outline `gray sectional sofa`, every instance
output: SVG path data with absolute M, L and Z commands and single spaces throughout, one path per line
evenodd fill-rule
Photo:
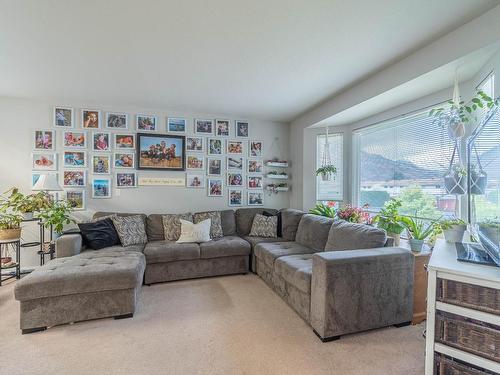
M 265 211 L 276 213 L 276 209 L 245 208 L 220 211 L 223 234 L 222 238 L 201 244 L 191 243 L 179 244 L 164 239 L 162 215 L 143 215 L 148 239 L 147 244 L 126 247 L 116 246 L 99 250 L 86 250 L 82 248 L 82 237 L 76 233 L 62 235 L 56 242 L 56 258 L 16 283 L 15 294 L 21 305 L 20 325 L 23 333 L 43 330 L 50 326 L 105 317 L 125 318 L 133 316 L 142 284 L 148 284 L 193 278 L 255 272 L 310 325 L 324 342 L 346 334 L 391 325 L 404 325 L 412 318 L 413 258 L 408 250 L 392 247 L 383 231 L 367 226 L 338 221 L 290 209 L 281 210 L 282 226 L 282 237 L 266 238 L 249 236 L 254 216 Z M 106 216 L 111 213 L 99 212 L 96 217 Z

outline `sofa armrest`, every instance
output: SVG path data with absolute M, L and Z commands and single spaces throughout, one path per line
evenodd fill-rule
M 55 240 L 55 252 L 57 258 L 68 257 L 76 255 L 80 253 L 82 249 L 82 236 L 78 233 L 73 233 L 69 234 L 64 234 Z
M 311 325 L 321 338 L 325 339 L 342 335 L 386 326 L 411 321 L 413 305 L 413 266 L 414 258 L 409 250 L 393 247 L 385 247 L 372 249 L 325 252 L 314 254 L 313 261 L 311 292 Z

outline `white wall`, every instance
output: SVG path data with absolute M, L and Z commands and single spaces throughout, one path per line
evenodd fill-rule
M 129 131 L 134 131 L 135 113 L 152 113 L 158 116 L 160 133 L 165 133 L 167 116 L 186 117 L 189 121 L 189 133 L 193 133 L 193 118 L 228 118 L 232 120 L 237 118 L 221 114 L 199 113 L 181 113 L 162 109 L 140 108 L 132 106 L 104 105 L 98 103 L 56 100 L 50 102 L 44 101 L 0 97 L 0 193 L 16 185 L 24 192 L 29 192 L 31 185 L 31 153 L 33 149 L 32 134 L 33 130 L 39 128 L 52 128 L 52 113 L 54 105 L 67 106 L 78 108 L 101 108 L 103 116 L 106 111 L 124 112 L 129 114 Z M 207 189 L 191 189 L 184 187 L 139 187 L 135 189 L 120 189 L 119 195 L 113 186 L 112 199 L 92 199 L 90 185 L 92 176 L 88 167 L 86 196 L 88 212 L 78 213 L 88 217 L 93 210 L 125 211 L 151 213 L 171 213 L 228 208 L 228 194 L 225 186 L 223 198 L 207 197 Z M 288 159 L 289 125 L 281 123 L 248 119 L 250 123 L 250 139 L 264 140 L 264 160 L 275 156 L 284 159 Z M 265 207 L 281 208 L 289 206 L 289 193 L 274 194 L 270 196 L 266 193 L 264 203 Z M 173 177 L 184 176 L 186 172 L 152 171 L 136 171 L 138 176 Z M 62 130 L 57 129 L 56 142 L 59 155 L 59 172 L 61 172 L 62 142 Z M 37 259 L 30 255 L 30 250 L 22 250 L 26 255 L 24 264 L 37 264 Z M 32 237 L 36 227 L 25 230 L 25 236 Z M 79 110 L 75 110 L 76 125 L 79 129 Z M 91 155 L 90 144 L 86 154 Z M 234 136 L 234 126 L 231 130 L 231 136 Z

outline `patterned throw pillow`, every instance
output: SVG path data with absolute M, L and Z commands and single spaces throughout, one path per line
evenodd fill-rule
M 221 215 L 219 211 L 211 211 L 209 212 L 202 212 L 193 214 L 193 221 L 195 224 L 207 219 L 211 219 L 210 236 L 213 239 L 219 238 L 223 237 L 223 232 L 221 220 Z
M 176 242 L 179 243 L 198 243 L 207 242 L 211 241 L 210 234 L 210 229 L 211 223 L 210 219 L 204 220 L 197 224 L 193 224 L 192 222 L 180 219 L 181 227 L 181 234 L 179 238 Z
M 132 216 L 121 217 L 117 216 L 112 218 L 114 225 L 120 239 L 121 243 L 123 247 L 139 244 L 143 244 L 147 243 L 147 237 L 144 220 L 143 216 L 139 215 L 134 215 Z
M 260 214 L 256 214 L 254 218 L 251 230 L 249 236 L 256 237 L 260 237 L 273 238 L 277 237 L 277 230 L 278 216 L 265 216 Z
M 191 213 L 186 213 L 184 214 L 168 214 L 162 216 L 165 240 L 170 241 L 177 241 L 181 234 L 181 224 L 180 219 L 187 221 L 192 222 L 193 218 Z

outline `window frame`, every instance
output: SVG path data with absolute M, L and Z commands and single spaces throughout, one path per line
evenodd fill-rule
M 341 172 L 337 174 L 337 179 L 340 175 L 340 184 L 339 182 L 341 192 L 340 197 L 325 199 L 320 199 L 324 197 L 319 197 L 319 191 L 321 180 L 322 179 L 318 176 L 315 177 L 315 202 L 320 203 L 330 201 L 339 203 L 345 201 L 345 136 L 344 132 L 336 131 L 338 132 L 329 132 L 328 137 L 340 137 L 340 142 L 341 148 L 340 153 L 341 159 L 339 165 L 336 164 L 338 170 Z M 325 137 L 326 133 L 321 133 L 316 135 L 315 140 L 315 163 L 316 169 L 319 168 L 319 143 L 320 139 Z M 330 153 L 332 154 L 332 152 L 330 148 Z M 330 147 L 331 147 L 332 143 L 330 143 Z

